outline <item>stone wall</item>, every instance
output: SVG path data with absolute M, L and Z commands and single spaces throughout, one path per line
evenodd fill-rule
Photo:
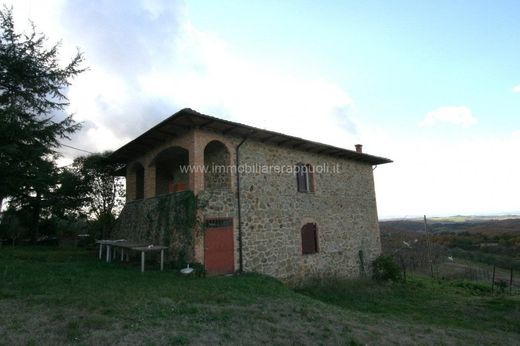
M 169 250 L 166 252 L 167 260 L 179 260 L 181 256 L 183 260 L 193 260 L 193 236 L 192 227 L 187 228 L 183 227 L 185 218 L 191 219 L 190 212 L 193 211 L 193 221 L 196 215 L 194 206 L 195 200 L 191 191 L 187 191 L 165 195 L 158 197 L 139 200 L 126 203 L 120 215 L 112 232 L 112 239 L 125 239 L 129 241 L 147 244 L 151 244 L 169 246 Z
M 219 142 L 213 141 L 208 144 L 204 152 L 204 164 L 208 170 L 204 174 L 204 190 L 225 189 L 230 189 L 230 174 L 228 169 L 230 160 L 229 159 L 230 155 L 225 146 Z
M 328 164 L 330 169 L 337 165 L 339 173 L 314 173 L 315 192 L 311 193 L 298 192 L 295 174 L 279 173 L 265 174 L 259 173 L 241 174 L 241 195 L 243 238 L 244 270 L 259 272 L 289 281 L 297 281 L 308 277 L 333 275 L 341 277 L 351 277 L 360 275 L 359 249 L 363 251 L 366 266 L 380 253 L 380 242 L 376 204 L 372 170 L 372 165 L 270 145 L 248 140 L 242 147 L 240 153 L 240 163 L 252 165 L 295 165 L 299 162 L 309 163 L 316 169 L 323 164 Z M 317 223 L 319 253 L 302 255 L 301 242 L 301 227 L 308 222 Z

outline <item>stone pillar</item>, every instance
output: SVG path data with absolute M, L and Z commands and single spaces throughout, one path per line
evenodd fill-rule
M 202 168 L 204 164 L 204 147 L 201 147 L 201 142 L 199 138 L 200 134 L 198 130 L 193 130 L 193 136 L 190 142 L 189 155 L 189 163 L 194 169 L 190 175 L 189 180 L 190 188 L 196 196 L 197 194 L 204 190 L 204 174 Z
M 236 145 L 234 146 L 227 146 L 227 148 L 229 152 L 229 163 L 228 163 L 230 167 L 234 167 L 236 164 Z M 233 171 L 230 171 L 229 178 L 231 179 L 230 184 L 230 190 L 233 192 L 237 192 L 236 177 L 237 172 Z M 240 148 L 243 149 L 243 148 L 244 147 Z
M 132 201 L 136 199 L 136 172 L 135 170 L 131 170 L 127 168 L 126 171 L 126 200 L 127 202 Z
M 200 131 L 195 129 L 192 135 L 192 139 L 190 142 L 190 147 L 189 164 L 193 167 L 199 169 L 192 171 L 189 178 L 190 188 L 196 196 L 197 195 L 204 190 L 204 174 L 202 168 L 204 164 L 204 149 Z M 204 263 L 204 234 L 198 230 L 194 230 L 194 260 L 200 263 Z M 202 211 L 198 210 L 198 218 L 203 219 Z
M 144 198 L 151 198 L 156 196 L 156 167 L 154 162 L 151 166 L 147 165 L 144 170 Z
M 194 230 L 194 258 L 195 262 L 202 263 L 203 265 L 204 261 L 204 237 L 203 233 L 199 230 Z

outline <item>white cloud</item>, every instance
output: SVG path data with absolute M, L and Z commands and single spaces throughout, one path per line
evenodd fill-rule
M 513 92 L 518 93 L 520 93 L 520 85 L 518 85 L 512 88 Z
M 25 6 L 19 21 L 27 20 L 22 15 L 29 15 L 41 29 L 54 39 L 63 38 L 64 55 L 72 55 L 77 44 L 84 52 L 89 70 L 74 80 L 68 94 L 71 103 L 70 110 L 78 121 L 84 121 L 87 127 L 73 139 L 73 144 L 90 151 L 117 147 L 181 108 L 189 107 L 204 113 L 340 146 L 353 146 L 358 123 L 351 113 L 351 99 L 342 88 L 326 80 L 288 74 L 276 66 L 261 65 L 242 57 L 222 39 L 211 33 L 201 31 L 192 24 L 182 3 L 169 1 L 127 1 L 124 6 L 110 2 L 78 1 L 71 2 L 54 2 L 50 9 L 37 2 Z M 320 130 L 316 131 L 316 118 L 320 123 Z
M 424 119 L 420 123 L 421 126 L 432 126 L 439 123 L 446 123 L 456 125 L 460 125 L 464 127 L 468 127 L 477 123 L 479 121 L 474 117 L 470 108 L 463 106 L 447 106 L 445 107 L 441 107 L 434 111 L 427 113 Z
M 520 160 L 515 160 L 520 146 L 520 131 L 513 132 L 509 135 L 498 138 L 481 136 L 467 137 L 458 136 L 450 139 L 442 136 L 425 138 L 419 134 L 391 134 L 382 131 L 372 133 L 370 144 L 374 151 L 387 154 L 395 162 L 375 169 L 375 176 L 379 216 L 387 217 L 420 216 L 424 214 L 431 216 L 463 214 L 467 215 L 512 212 L 520 211 L 517 200 L 520 193 L 520 185 L 517 180 L 520 175 Z

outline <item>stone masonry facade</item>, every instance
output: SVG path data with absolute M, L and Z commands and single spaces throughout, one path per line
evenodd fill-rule
M 359 251 L 363 251 L 365 266 L 379 255 L 381 250 L 372 166 L 352 161 L 254 142 L 246 142 L 241 149 L 241 163 L 272 165 L 295 165 L 301 162 L 312 165 L 316 170 L 321 164 L 339 168 L 337 173 L 314 172 L 314 181 L 315 191 L 306 193 L 298 192 L 295 176 L 290 174 L 245 174 L 241 177 L 242 197 L 244 269 L 248 271 L 256 271 L 289 281 L 299 281 L 306 278 L 325 276 L 350 277 L 361 275 Z M 308 222 L 317 224 L 318 253 L 302 255 L 302 242 L 300 230 Z
M 251 139 L 245 141 L 239 150 L 240 166 L 293 166 L 299 163 L 309 164 L 317 170 L 312 174 L 314 192 L 298 192 L 295 174 L 282 173 L 240 172 L 240 200 L 242 227 L 243 270 L 247 272 L 258 272 L 290 282 L 296 282 L 309 278 L 322 276 L 355 277 L 369 270 L 369 264 L 381 251 L 372 164 L 270 144 Z M 136 198 L 136 171 L 133 167 L 140 166 L 144 167 L 144 199 L 154 197 L 156 192 L 156 173 L 155 158 L 166 149 L 177 146 L 188 151 L 190 166 L 202 166 L 211 162 L 223 165 L 234 166 L 236 161 L 236 148 L 243 138 L 200 129 L 194 129 L 181 136 L 166 142 L 128 163 L 127 176 L 127 200 L 131 205 Z M 235 269 L 239 269 L 238 212 L 236 172 L 232 171 L 214 176 L 201 172 L 190 172 L 187 186 L 198 198 L 200 205 L 199 214 L 201 219 L 229 218 L 233 220 Z M 308 223 L 316 223 L 318 252 L 302 255 L 302 226 Z M 193 259 L 204 264 L 204 236 L 199 232 L 194 232 L 195 237 Z M 328 165 L 329 172 L 317 171 L 319 166 L 323 170 Z M 363 255 L 364 269 L 360 260 L 360 250 Z M 136 232 L 130 226 L 127 232 Z M 338 172 L 329 171 L 334 167 Z

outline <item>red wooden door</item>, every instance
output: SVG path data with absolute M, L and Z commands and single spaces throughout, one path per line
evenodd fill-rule
M 232 219 L 218 219 L 216 220 L 210 220 L 206 221 L 206 227 L 204 241 L 204 258 L 206 271 L 210 274 L 228 274 L 234 272 L 234 252 L 233 229 Z

